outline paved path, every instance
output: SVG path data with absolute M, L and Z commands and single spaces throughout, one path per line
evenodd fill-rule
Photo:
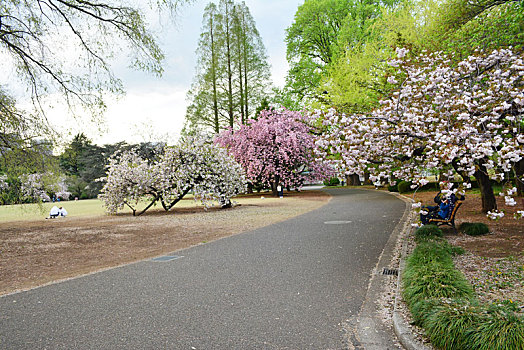
M 390 234 L 403 212 L 406 204 L 392 196 L 375 191 L 339 189 L 327 191 L 334 196 L 330 203 L 317 210 L 293 219 L 250 232 L 173 253 L 183 258 L 165 262 L 146 261 L 0 298 L 0 349 L 301 349 L 343 349 L 348 347 L 344 321 L 355 317 L 363 302 L 371 273 Z

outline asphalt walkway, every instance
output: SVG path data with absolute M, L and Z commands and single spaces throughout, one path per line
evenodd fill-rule
M 358 314 L 365 297 L 371 273 L 392 231 L 404 212 L 405 204 L 396 198 L 382 192 L 353 189 L 327 190 L 334 198 L 324 207 L 290 220 L 245 233 L 169 254 L 176 259 L 160 261 L 149 260 L 0 298 L 0 349 L 318 349 L 352 349 L 347 322 Z

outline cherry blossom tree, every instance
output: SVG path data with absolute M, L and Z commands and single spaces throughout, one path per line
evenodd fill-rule
M 413 181 L 417 185 L 423 185 L 427 182 L 424 172 L 429 169 L 437 169 L 451 176 L 457 171 L 466 182 L 473 176 L 478 182 L 482 196 L 482 210 L 486 213 L 497 209 L 490 180 L 508 181 L 510 172 L 514 173 L 518 185 L 522 186 L 523 177 L 522 166 L 524 155 L 524 56 L 509 49 L 497 50 L 487 54 L 479 52 L 456 64 L 447 56 L 441 53 L 426 53 L 414 58 L 410 57 L 407 49 L 397 49 L 397 57 L 388 63 L 397 69 L 396 75 L 388 77 L 388 82 L 396 88 L 390 97 L 379 102 L 380 106 L 368 115 L 339 115 L 333 111 L 316 115 L 321 118 L 327 131 L 316 143 L 325 154 L 339 154 L 333 162 L 341 169 L 358 172 L 369 171 L 377 185 L 384 180 L 404 179 Z
M 207 209 L 216 201 L 223 207 L 231 206 L 231 197 L 244 192 L 246 180 L 242 168 L 229 156 L 225 150 L 218 147 L 204 137 L 198 136 L 185 138 L 178 145 L 171 147 L 167 147 L 157 160 L 149 162 L 138 155 L 136 151 L 126 151 L 116 155 L 110 159 L 107 175 L 104 179 L 106 182 L 99 197 L 104 202 L 108 212 L 115 213 L 126 205 L 132 210 L 134 215 L 141 215 L 158 202 L 167 212 L 172 208 L 186 195 L 192 191 L 196 200 L 201 201 Z M 144 210 L 138 211 L 137 206 L 142 201 L 150 201 Z
M 314 135 L 311 133 L 312 129 L 308 124 L 309 120 L 299 112 L 281 109 L 262 111 L 258 119 L 249 121 L 237 130 L 230 129 L 223 132 L 215 139 L 216 143 L 227 148 L 229 152 L 245 170 L 250 184 L 260 184 L 270 186 L 277 196 L 277 185 L 300 188 L 307 180 L 312 181 L 321 180 L 331 175 L 331 168 L 321 159 L 315 158 L 316 148 Z

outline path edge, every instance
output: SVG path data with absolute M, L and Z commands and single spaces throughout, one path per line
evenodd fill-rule
M 384 267 L 388 268 L 392 261 L 394 256 L 394 250 L 398 243 L 398 240 L 409 235 L 413 229 L 411 225 L 414 217 L 412 206 L 413 200 L 405 196 L 393 192 L 379 191 L 393 196 L 401 200 L 405 203 L 405 207 L 404 212 L 398 223 L 393 230 L 380 256 L 376 266 L 373 270 L 363 304 L 357 317 L 356 330 L 356 334 L 360 344 L 365 349 L 374 349 L 381 350 L 389 348 L 389 343 L 392 342 L 383 336 L 385 326 L 381 320 L 376 316 L 376 309 L 375 302 L 380 295 L 382 290 L 381 280 L 379 278 Z M 398 340 L 403 347 L 408 350 L 430 350 L 430 348 L 421 343 L 415 338 L 407 325 L 407 322 L 397 308 L 400 298 L 400 294 L 401 278 L 405 263 L 405 258 L 407 250 L 407 243 L 404 239 L 401 248 L 400 263 L 398 276 L 394 293 L 394 306 L 392 318 L 393 330 Z M 372 192 L 377 190 L 368 189 Z

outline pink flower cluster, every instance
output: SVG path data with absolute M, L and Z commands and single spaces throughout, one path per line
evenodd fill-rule
M 243 125 L 237 130 L 228 130 L 223 132 L 215 139 L 216 143 L 226 148 L 229 152 L 246 171 L 248 181 L 254 184 L 259 184 L 271 186 L 280 185 L 299 188 L 307 181 L 316 181 L 324 179 L 331 174 L 331 169 L 323 159 L 316 159 L 314 155 L 318 152 L 314 137 L 311 132 L 311 128 L 308 124 L 310 120 L 300 113 L 283 109 L 262 111 L 258 119 L 249 121 L 247 125 Z

